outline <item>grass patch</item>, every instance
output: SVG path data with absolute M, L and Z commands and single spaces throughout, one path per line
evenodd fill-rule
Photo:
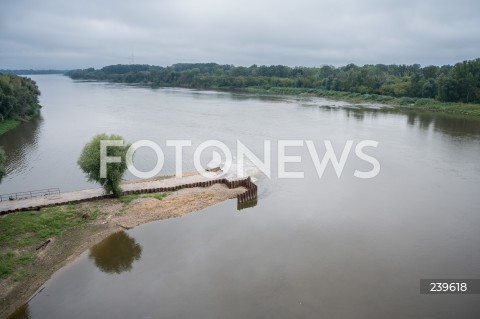
M 20 212 L 6 215 L 0 218 L 0 278 L 10 277 L 14 280 L 20 280 L 28 275 L 27 267 L 35 261 L 35 248 L 49 238 L 61 236 L 63 233 L 75 227 L 80 227 L 97 218 L 100 212 L 96 211 L 87 212 L 90 217 L 87 221 L 80 217 L 85 211 L 79 210 L 77 206 L 73 205 L 59 206 L 46 208 L 39 212 Z
M 160 200 L 161 200 L 168 196 L 168 194 L 166 193 L 152 193 L 150 194 L 143 194 L 125 195 L 121 197 L 120 196 L 120 201 L 125 204 L 128 204 L 134 200 L 138 198 L 154 198 Z
M 7 276 L 13 273 L 14 269 L 14 264 L 15 254 L 11 252 L 9 252 L 5 254 L 0 254 L 0 278 Z
M 20 124 L 20 121 L 18 120 L 13 119 L 10 119 L 6 120 L 2 121 L 4 122 L 0 122 L 0 135 L 6 133 L 6 132 L 15 128 Z
M 20 253 L 9 252 L 0 254 L 0 278 L 11 277 L 15 282 L 22 279 L 29 274 L 27 266 L 34 261 L 34 257 L 32 253 Z

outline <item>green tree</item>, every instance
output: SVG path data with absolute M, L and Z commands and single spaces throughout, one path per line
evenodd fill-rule
M 0 74 L 0 122 L 9 119 L 20 118 L 24 120 L 27 120 L 34 115 L 38 114 L 39 110 L 41 106 L 38 103 L 38 98 L 40 92 L 35 82 L 31 79 L 8 74 L 9 75 Z
M 428 81 L 426 81 L 422 87 L 421 94 L 422 97 L 427 98 L 433 98 L 435 97 L 436 89 L 435 82 L 434 80 L 430 78 Z
M 445 77 L 442 73 L 437 80 L 437 99 L 443 102 L 453 102 L 458 101 L 458 83 L 454 78 L 449 75 Z
M 120 157 L 121 161 L 117 163 L 107 163 L 106 178 L 101 178 L 101 141 L 108 140 L 124 140 L 120 135 L 114 135 L 99 134 L 94 136 L 90 142 L 85 145 L 79 158 L 77 163 L 86 175 L 89 181 L 95 181 L 101 184 L 107 194 L 113 193 L 115 197 L 120 197 L 122 193 L 122 190 L 120 186 L 121 179 L 126 169 L 127 169 L 126 156 L 127 151 L 130 145 L 116 146 L 112 146 L 106 147 L 106 155 L 109 157 Z

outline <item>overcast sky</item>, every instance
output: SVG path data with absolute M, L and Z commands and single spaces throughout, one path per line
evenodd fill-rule
M 22 69 L 59 68 L 63 69 L 95 67 L 130 62 L 129 56 L 133 54 L 135 63 L 160 65 L 164 66 L 179 62 L 213 62 L 240 65 L 281 64 L 295 66 L 341 65 L 355 63 L 360 65 L 382 63 L 435 65 L 448 64 L 480 57 L 480 0 L 458 0 L 454 1 L 436 0 L 298 0 L 292 1 L 266 0 L 132 0 L 128 1 L 108 0 L 77 0 L 73 1 L 37 0 L 0 0 L 0 68 Z

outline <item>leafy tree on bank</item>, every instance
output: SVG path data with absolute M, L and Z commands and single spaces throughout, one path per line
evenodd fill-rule
M 85 145 L 79 158 L 77 163 L 86 175 L 89 181 L 94 181 L 99 183 L 104 189 L 107 195 L 111 193 L 116 197 L 120 197 L 122 194 L 122 190 L 120 184 L 123 175 L 126 169 L 127 169 L 126 156 L 127 151 L 130 145 L 118 146 L 110 146 L 106 148 L 106 155 L 109 157 L 120 157 L 121 161 L 117 163 L 107 163 L 106 178 L 101 178 L 101 140 L 123 140 L 122 136 L 116 135 L 96 134 L 91 141 Z
M 27 120 L 38 113 L 41 107 L 39 104 L 38 98 L 40 92 L 35 82 L 29 78 L 27 78 L 9 74 L 0 74 L 0 123 L 9 119 L 19 119 Z

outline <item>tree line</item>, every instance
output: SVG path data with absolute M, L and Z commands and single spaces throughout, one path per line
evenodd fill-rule
M 29 78 L 8 74 L 0 74 L 0 124 L 5 121 L 10 119 L 15 120 L 21 119 L 22 120 L 28 120 L 39 112 L 40 107 L 38 99 L 40 92 L 35 82 Z
M 210 89 L 239 89 L 255 87 L 267 90 L 274 87 L 316 89 L 396 97 L 427 98 L 445 102 L 480 103 L 480 58 L 461 62 L 454 65 L 432 66 L 422 67 L 418 64 L 408 65 L 388 65 L 382 64 L 358 66 L 354 64 L 338 67 L 325 65 L 320 67 L 290 67 L 282 65 L 262 66 L 253 65 L 249 67 L 226 65 L 221 65 L 214 63 L 181 63 L 166 67 L 146 65 L 112 65 L 97 69 L 92 68 L 81 70 L 74 70 L 67 73 L 72 79 L 101 80 L 128 83 L 142 83 L 157 86 L 169 86 Z
M 26 75 L 38 75 L 59 74 L 64 74 L 68 72 L 69 70 L 46 69 L 45 70 L 31 69 L 0 69 L 0 73 L 5 74 Z

